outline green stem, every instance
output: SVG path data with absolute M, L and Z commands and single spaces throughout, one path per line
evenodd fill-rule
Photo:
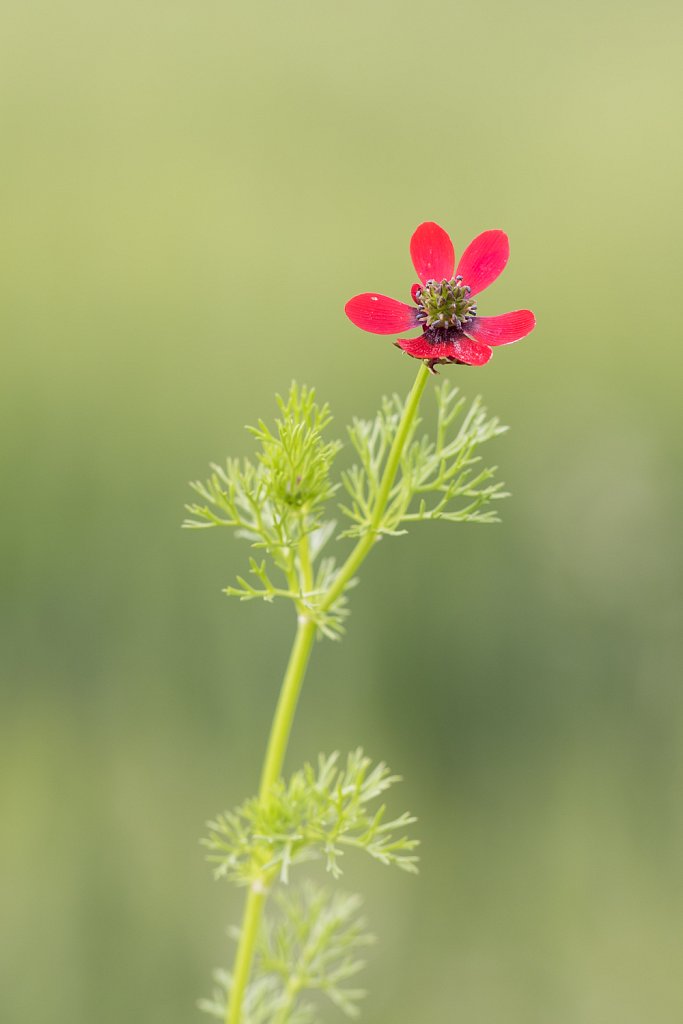
M 267 894 L 265 887 L 259 892 L 252 884 L 247 897 L 242 923 L 239 942 L 233 969 L 233 978 L 226 1011 L 226 1024 L 239 1024 L 244 994 L 248 983 L 255 946 L 262 914 Z
M 285 1024 L 289 1017 L 301 988 L 301 983 L 292 984 L 291 978 L 286 987 L 283 1000 L 276 1014 L 272 1019 L 272 1024 Z
M 316 631 L 315 623 L 300 613 L 296 635 L 285 674 L 272 724 L 263 767 L 259 791 L 259 800 L 266 800 L 274 783 L 279 779 L 299 696 Z M 248 982 L 261 918 L 267 895 L 267 878 L 252 883 L 246 902 L 234 966 L 232 983 L 226 1016 L 226 1024 L 240 1024 L 243 999 Z
M 273 720 L 262 772 L 259 793 L 259 800 L 266 800 L 273 785 L 279 779 L 301 687 L 315 636 L 316 624 L 305 615 L 299 615 L 297 631 Z
M 299 602 L 298 626 L 275 712 L 266 751 L 259 789 L 259 801 L 267 800 L 273 785 L 280 777 L 299 696 L 315 636 L 316 625 L 306 614 L 305 606 Z M 337 575 L 331 588 L 321 603 L 323 612 L 331 607 L 343 592 L 376 541 L 380 524 L 387 505 L 405 444 L 413 425 L 429 373 L 427 365 L 422 363 L 411 391 L 407 399 L 394 441 L 390 450 L 378 492 L 369 531 L 356 545 Z M 243 1000 L 250 974 L 260 922 L 267 896 L 268 877 L 253 882 L 246 901 L 233 972 L 233 978 L 226 1013 L 226 1024 L 241 1024 Z M 310 589 L 312 576 L 306 536 L 300 546 L 302 590 Z
M 300 579 L 302 591 L 306 594 L 313 588 L 313 572 L 307 533 L 304 532 L 299 544 L 298 548 L 300 567 Z
M 429 369 L 427 363 L 421 363 L 416 379 L 404 407 L 402 417 L 389 453 L 378 492 L 369 530 L 357 543 L 337 575 L 333 584 L 321 604 L 321 610 L 326 611 L 332 607 L 344 591 L 378 538 L 378 530 L 389 499 L 406 441 L 414 422 L 429 373 Z

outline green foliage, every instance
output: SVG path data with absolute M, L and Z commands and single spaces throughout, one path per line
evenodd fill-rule
M 282 987 L 276 975 L 255 976 L 250 982 L 244 994 L 241 1014 L 242 1024 L 272 1024 L 283 1000 Z M 227 1004 L 233 987 L 233 979 L 231 973 L 219 968 L 213 975 L 216 986 L 210 999 L 199 1000 L 198 1006 L 201 1010 L 221 1020 L 225 1020 Z M 286 1024 L 313 1024 L 309 1007 L 304 1007 L 302 1012 L 291 1016 Z
M 311 569 L 314 573 L 309 587 L 280 588 L 269 578 L 266 561 L 257 562 L 252 556 L 249 560 L 250 575 L 262 584 L 260 588 L 241 575 L 236 578 L 237 586 L 226 587 L 224 592 L 230 596 L 236 596 L 244 602 L 258 598 L 271 603 L 275 598 L 284 597 L 293 600 L 298 606 L 300 611 L 315 622 L 321 635 L 337 640 L 344 631 L 343 623 L 348 614 L 348 602 L 345 594 L 341 595 L 327 611 L 321 607 L 321 601 L 329 591 L 336 577 L 337 570 L 334 558 L 323 558 L 314 567 L 314 558 L 325 543 L 336 526 L 335 522 L 328 522 L 308 537 Z
M 266 557 L 250 557 L 248 574 L 239 576 L 224 592 L 243 601 L 286 599 L 293 602 L 299 614 L 315 622 L 320 634 L 337 639 L 343 632 L 348 609 L 346 593 L 354 581 L 354 573 L 344 574 L 333 557 L 320 555 L 332 536 L 362 538 L 404 533 L 407 524 L 424 520 L 495 522 L 498 518 L 489 504 L 506 496 L 500 483 L 491 483 L 496 468 L 482 468 L 478 447 L 507 429 L 488 417 L 478 398 L 466 412 L 464 399 L 445 383 L 435 388 L 436 414 L 434 437 L 416 435 L 420 420 L 414 420 L 403 450 L 398 472 L 375 528 L 373 516 L 381 503 L 382 480 L 404 407 L 399 397 L 385 398 L 374 421 L 355 420 L 348 434 L 359 461 L 340 477 L 349 499 L 339 507 L 352 524 L 340 532 L 334 519 L 325 518 L 326 505 L 340 486 L 331 479 L 332 463 L 342 444 L 322 436 L 331 419 L 328 406 L 316 404 L 314 391 L 292 384 L 287 399 L 277 398 L 280 414 L 271 430 L 263 421 L 248 430 L 259 445 L 255 460 L 228 459 L 224 467 L 213 464 L 208 482 L 191 484 L 202 502 L 188 505 L 187 527 L 231 526 Z
M 420 421 L 416 418 L 402 455 L 399 472 L 391 490 L 378 532 L 388 534 L 404 533 L 403 524 L 425 520 L 441 519 L 456 522 L 498 522 L 495 510 L 485 508 L 491 502 L 507 496 L 502 490 L 502 483 L 489 484 L 496 471 L 496 467 L 475 470 L 482 458 L 476 453 L 479 445 L 506 431 L 496 418 L 490 419 L 478 398 L 463 416 L 465 399 L 444 382 L 435 388 L 437 410 L 435 437 L 415 437 Z M 360 461 L 341 477 L 351 500 L 340 510 L 354 522 L 341 536 L 363 536 L 370 527 L 382 479 L 382 471 L 400 421 L 403 403 L 398 396 L 383 401 L 381 410 L 373 421 L 355 420 L 349 431 L 350 438 Z
M 330 479 L 330 467 L 341 445 L 338 441 L 326 442 L 321 433 L 331 420 L 329 406 L 316 404 L 314 390 L 292 383 L 286 400 L 277 395 L 280 414 L 273 431 L 261 420 L 256 427 L 246 428 L 260 445 L 255 461 L 229 458 L 224 466 L 212 465 L 213 472 L 206 483 L 195 482 L 191 486 L 204 502 L 187 505 L 192 517 L 183 524 L 192 529 L 219 525 L 233 527 L 256 548 L 264 548 L 286 574 L 294 569 L 293 554 L 302 539 L 319 527 L 323 505 L 337 489 Z
M 340 859 L 348 848 L 362 849 L 383 864 L 394 864 L 407 871 L 416 872 L 417 857 L 411 852 L 418 846 L 418 840 L 395 834 L 416 820 L 407 813 L 385 822 L 386 808 L 384 804 L 373 810 L 368 806 L 398 780 L 382 762 L 373 767 L 360 749 L 349 754 L 344 766 L 338 765 L 338 754 L 319 757 L 317 769 L 308 763 L 287 781 L 277 781 L 266 799 L 251 798 L 234 811 L 224 813 L 208 824 L 211 833 L 203 842 L 210 852 L 207 859 L 216 864 L 215 877 L 226 877 L 240 884 L 265 884 L 277 874 L 283 882 L 288 882 L 290 866 L 322 856 L 334 878 L 342 874 Z
M 339 892 L 330 893 L 307 882 L 300 891 L 279 891 L 274 896 L 275 914 L 263 922 L 254 965 L 254 976 L 245 995 L 243 1017 L 244 1024 L 311 1024 L 319 1018 L 309 994 L 322 993 L 351 1018 L 358 1015 L 358 1001 L 366 994 L 362 990 L 346 985 L 364 966 L 361 951 L 374 941 L 359 914 L 361 903 L 360 897 Z M 231 986 L 231 977 L 227 972 L 219 971 L 214 974 L 217 986 L 212 999 L 201 1001 L 200 1008 L 223 1020 Z
M 269 483 L 274 503 L 281 509 L 290 508 L 308 511 L 314 521 L 316 511 L 333 493 L 336 488 L 330 483 L 329 474 L 331 465 L 340 447 L 339 441 L 324 442 L 322 432 L 332 419 L 328 405 L 317 406 L 314 390 L 292 384 L 287 401 L 277 397 L 281 418 L 276 421 L 276 432 L 272 432 L 262 420 L 250 432 L 260 444 L 259 463 Z
M 299 892 L 279 891 L 274 898 L 280 913 L 274 922 L 266 919 L 259 957 L 262 970 L 277 974 L 292 994 L 307 990 L 320 990 L 350 1017 L 358 1014 L 356 1004 L 365 994 L 363 990 L 344 987 L 366 964 L 357 952 L 373 943 L 374 937 L 367 932 L 364 919 L 358 916 L 362 901 L 360 897 L 339 892 L 330 893 L 309 883 Z
M 478 446 L 506 429 L 488 416 L 477 399 L 467 411 L 457 389 L 437 386 L 435 436 L 418 436 L 417 406 L 428 376 L 423 366 L 408 401 L 385 399 L 374 421 L 355 420 L 348 434 L 359 461 L 340 477 L 349 499 L 339 507 L 352 524 L 338 534 L 335 521 L 325 517 L 325 506 L 338 490 L 330 471 L 341 444 L 322 437 L 331 417 L 327 406 L 316 405 L 313 391 L 292 385 L 287 400 L 278 398 L 280 414 L 272 430 L 262 421 L 249 431 L 259 446 L 255 460 L 228 459 L 225 467 L 214 466 L 209 481 L 192 485 L 203 502 L 188 506 L 191 527 L 230 526 L 264 556 L 249 558 L 249 574 L 239 576 L 226 592 L 243 600 L 292 600 L 299 616 L 298 635 L 308 646 L 298 646 L 294 677 L 300 684 L 314 631 L 336 638 L 342 631 L 348 593 L 359 566 L 381 534 L 401 534 L 409 523 L 429 519 L 484 522 L 497 521 L 490 503 L 504 496 L 501 484 L 491 482 L 495 469 L 481 468 Z M 263 783 L 261 794 L 208 823 L 209 835 L 203 841 L 216 873 L 263 896 L 278 882 L 288 884 L 292 866 L 320 858 L 335 879 L 342 874 L 341 859 L 348 849 L 362 849 L 378 861 L 416 872 L 418 841 L 404 834 L 415 819 L 407 813 L 388 821 L 381 797 L 398 779 L 382 762 L 374 766 L 359 748 L 341 766 L 336 753 L 271 784 Z M 362 992 L 347 984 L 362 966 L 357 950 L 370 941 L 357 917 L 358 899 L 307 888 L 299 895 L 278 893 L 276 920 L 263 922 L 253 973 L 250 969 L 262 901 L 249 897 L 246 914 L 234 976 L 219 971 L 215 996 L 201 1005 L 211 1014 L 242 1024 L 315 1024 L 319 1018 L 311 993 L 324 993 L 345 1013 L 354 1017 Z M 340 567 L 322 550 L 335 534 L 358 541 Z
M 249 558 L 249 574 L 253 580 L 241 575 L 225 592 L 242 600 L 286 598 L 294 602 L 299 612 L 314 621 L 322 635 L 335 639 L 343 630 L 343 621 L 347 614 L 346 600 L 343 594 L 328 608 L 322 609 L 322 599 L 331 586 L 337 570 L 335 560 L 329 557 L 316 560 L 335 530 L 336 522 L 323 519 L 324 505 L 339 487 L 329 477 L 332 463 L 341 446 L 339 440 L 327 441 L 321 436 L 331 419 L 328 405 L 316 404 L 314 390 L 292 383 L 287 400 L 277 397 L 280 414 L 272 431 L 261 419 L 256 427 L 247 428 L 259 445 L 256 461 L 229 458 L 224 467 L 214 464 L 207 483 L 195 482 L 191 486 L 204 502 L 186 506 L 191 516 L 184 524 L 188 528 L 227 526 L 235 528 L 238 536 L 251 542 L 253 548 L 264 550 L 272 565 L 265 559 Z M 274 580 L 270 574 L 275 570 L 283 579 Z

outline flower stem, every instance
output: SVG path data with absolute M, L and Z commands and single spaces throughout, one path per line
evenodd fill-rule
M 242 1007 L 244 995 L 248 982 L 262 913 L 266 898 L 266 890 L 258 891 L 252 886 L 249 891 L 244 910 L 239 942 L 233 969 L 233 977 L 226 1010 L 226 1024 L 240 1024 Z
M 284 677 L 270 732 L 260 781 L 259 800 L 266 801 L 274 784 L 280 777 L 298 701 L 316 632 L 316 625 L 306 614 L 305 604 L 301 601 L 296 604 L 299 612 L 297 630 Z M 341 595 L 376 541 L 380 524 L 387 505 L 405 444 L 415 420 L 420 401 L 429 374 L 428 365 L 421 363 L 414 385 L 406 401 L 398 428 L 389 453 L 376 499 L 369 531 L 358 542 L 341 568 L 320 606 L 323 611 L 329 609 Z M 251 884 L 245 906 L 226 1013 L 226 1024 L 240 1024 L 242 1017 L 242 1005 L 250 974 L 260 922 L 267 896 L 268 877 Z M 310 590 L 311 572 L 307 541 L 304 535 L 300 547 L 302 591 Z
M 273 785 L 280 776 L 298 700 L 316 631 L 315 623 L 300 613 L 295 639 L 285 674 L 272 724 L 263 767 L 259 791 L 259 800 L 266 801 Z M 243 999 L 248 982 L 261 918 L 267 895 L 267 879 L 260 883 L 252 883 L 245 906 L 233 972 L 233 979 L 226 1011 L 226 1024 L 240 1024 Z
M 367 533 L 360 538 L 344 564 L 340 569 L 333 584 L 321 603 L 322 610 L 327 611 L 334 604 L 344 591 L 378 538 L 378 529 L 387 506 L 405 444 L 415 420 L 422 394 L 429 375 L 428 365 L 422 362 L 412 389 L 406 401 L 398 428 L 387 459 L 377 496 L 370 527 Z
M 315 622 L 304 615 L 300 615 L 295 640 L 283 682 L 273 721 L 262 772 L 258 799 L 265 802 L 274 783 L 279 779 L 301 687 L 310 655 L 316 629 Z

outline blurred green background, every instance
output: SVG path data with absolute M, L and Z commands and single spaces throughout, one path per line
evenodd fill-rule
M 391 806 L 419 813 L 423 863 L 417 880 L 361 861 L 350 865 L 347 884 L 365 891 L 368 917 L 382 941 L 371 954 L 365 1021 L 482 1024 L 667 1024 L 683 1020 L 681 953 L 683 819 L 682 564 L 680 252 L 682 144 L 679 115 L 681 8 L 672 1 L 550 3 L 276 2 L 23 0 L 3 6 L 0 36 L 2 232 L 2 718 L 0 726 L 2 929 L 0 1019 L 9 1024 L 179 1024 L 202 1019 L 194 1000 L 210 990 L 209 971 L 233 955 L 223 928 L 240 914 L 242 894 L 213 881 L 196 842 L 206 818 L 252 794 L 292 627 L 289 610 L 233 604 L 219 592 L 245 565 L 247 548 L 225 532 L 180 532 L 187 481 L 204 475 L 209 461 L 250 449 L 242 424 L 273 412 L 273 395 L 297 376 L 332 402 L 339 431 L 353 414 L 372 415 L 382 393 L 408 390 L 416 367 L 386 340 L 358 332 L 342 316 L 345 299 L 367 289 L 404 297 L 412 281 L 407 239 L 419 221 L 435 218 L 453 233 L 458 251 L 481 229 L 503 227 L 513 240 L 511 265 L 480 303 L 486 315 L 530 305 L 539 317 L 537 332 L 478 371 L 453 366 L 443 372 L 514 428 L 490 450 L 512 492 L 501 527 L 431 525 L 379 548 L 365 568 L 345 643 L 317 645 L 288 763 L 360 744 L 406 776 Z

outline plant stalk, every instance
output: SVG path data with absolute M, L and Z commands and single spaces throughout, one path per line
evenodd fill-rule
M 316 632 L 316 625 L 306 614 L 305 604 L 298 602 L 298 625 L 270 731 L 260 782 L 259 800 L 266 801 L 272 788 L 280 777 L 298 701 Z M 377 496 L 370 529 L 357 543 L 335 578 L 334 582 L 320 604 L 322 611 L 330 609 L 344 591 L 378 538 L 378 531 L 400 463 L 404 446 L 414 422 L 429 373 L 427 363 L 421 363 L 416 379 L 405 403 L 400 423 L 387 459 Z M 241 1024 L 243 1001 L 250 975 L 261 918 L 267 897 L 269 878 L 252 882 L 246 901 L 233 970 L 233 978 L 226 1011 L 226 1024 Z M 309 590 L 311 573 L 306 537 L 301 541 L 302 590 Z
M 316 631 L 315 623 L 300 613 L 295 638 L 274 716 L 264 762 L 259 791 L 259 800 L 266 800 L 274 783 L 279 779 L 299 696 Z M 233 973 L 233 979 L 226 1014 L 226 1024 L 240 1024 L 243 1000 L 251 969 L 260 922 L 267 895 L 267 880 L 252 882 L 246 901 Z
M 422 362 L 415 381 L 404 406 L 402 417 L 389 453 L 378 492 L 370 528 L 366 534 L 360 538 L 336 577 L 333 584 L 321 603 L 321 610 L 328 611 L 342 594 L 380 535 L 377 533 L 390 496 L 405 444 L 415 420 L 421 399 L 429 374 L 428 364 Z

